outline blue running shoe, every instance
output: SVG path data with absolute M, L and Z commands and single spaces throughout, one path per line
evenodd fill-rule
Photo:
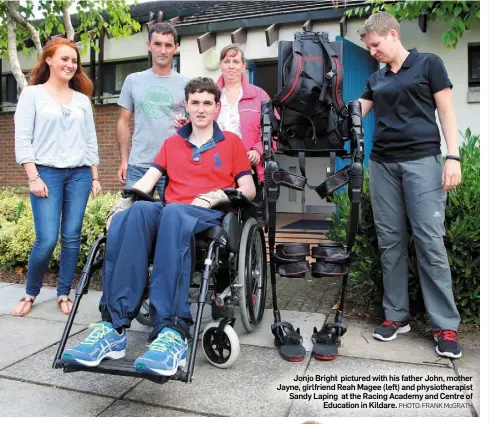
M 134 361 L 135 371 L 139 372 L 167 376 L 171 376 L 175 374 L 179 366 L 185 367 L 188 348 L 187 340 L 183 339 L 180 333 L 175 330 L 169 328 L 165 328 L 159 333 L 157 337 L 149 346 L 148 351 Z
M 125 330 L 121 335 L 113 328 L 112 323 L 102 321 L 95 324 L 90 324 L 89 329 L 93 330 L 89 336 L 80 344 L 65 350 L 62 356 L 62 362 L 91 367 L 98 366 L 104 358 L 119 359 L 124 357 L 127 340 Z

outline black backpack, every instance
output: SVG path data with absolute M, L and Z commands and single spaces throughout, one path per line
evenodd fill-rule
M 349 114 L 343 101 L 342 90 L 342 84 L 343 74 L 340 59 L 328 39 L 328 34 L 324 32 L 295 32 L 294 42 L 284 41 L 279 42 L 279 82 L 280 92 L 273 98 L 273 105 L 278 108 L 281 118 L 280 123 L 275 123 L 275 132 L 278 136 L 277 143 L 278 150 L 286 154 L 295 155 L 299 152 L 303 152 L 307 156 L 327 156 L 335 152 L 340 155 L 344 153 L 343 121 Z

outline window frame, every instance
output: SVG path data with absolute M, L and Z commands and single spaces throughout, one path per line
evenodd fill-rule
M 480 88 L 480 67 L 479 70 L 479 78 L 473 78 L 472 75 L 472 55 L 474 54 L 478 54 L 480 59 L 480 43 L 468 43 L 468 86 L 471 87 L 476 87 Z

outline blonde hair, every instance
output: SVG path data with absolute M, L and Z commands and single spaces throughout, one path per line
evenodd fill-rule
M 395 30 L 400 38 L 400 27 L 399 23 L 393 16 L 386 12 L 379 12 L 370 16 L 358 31 L 360 38 L 363 39 L 367 35 L 374 32 L 380 36 L 385 37 L 391 30 Z

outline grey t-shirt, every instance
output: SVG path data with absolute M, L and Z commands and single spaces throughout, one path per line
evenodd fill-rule
M 148 168 L 159 151 L 165 139 L 175 133 L 173 123 L 177 114 L 185 114 L 184 99 L 185 101 L 184 88 L 189 78 L 174 72 L 167 76 L 158 76 L 149 69 L 145 71 L 130 74 L 126 79 L 123 85 L 119 99 L 118 104 L 126 109 L 134 112 L 135 125 L 128 165 Z

